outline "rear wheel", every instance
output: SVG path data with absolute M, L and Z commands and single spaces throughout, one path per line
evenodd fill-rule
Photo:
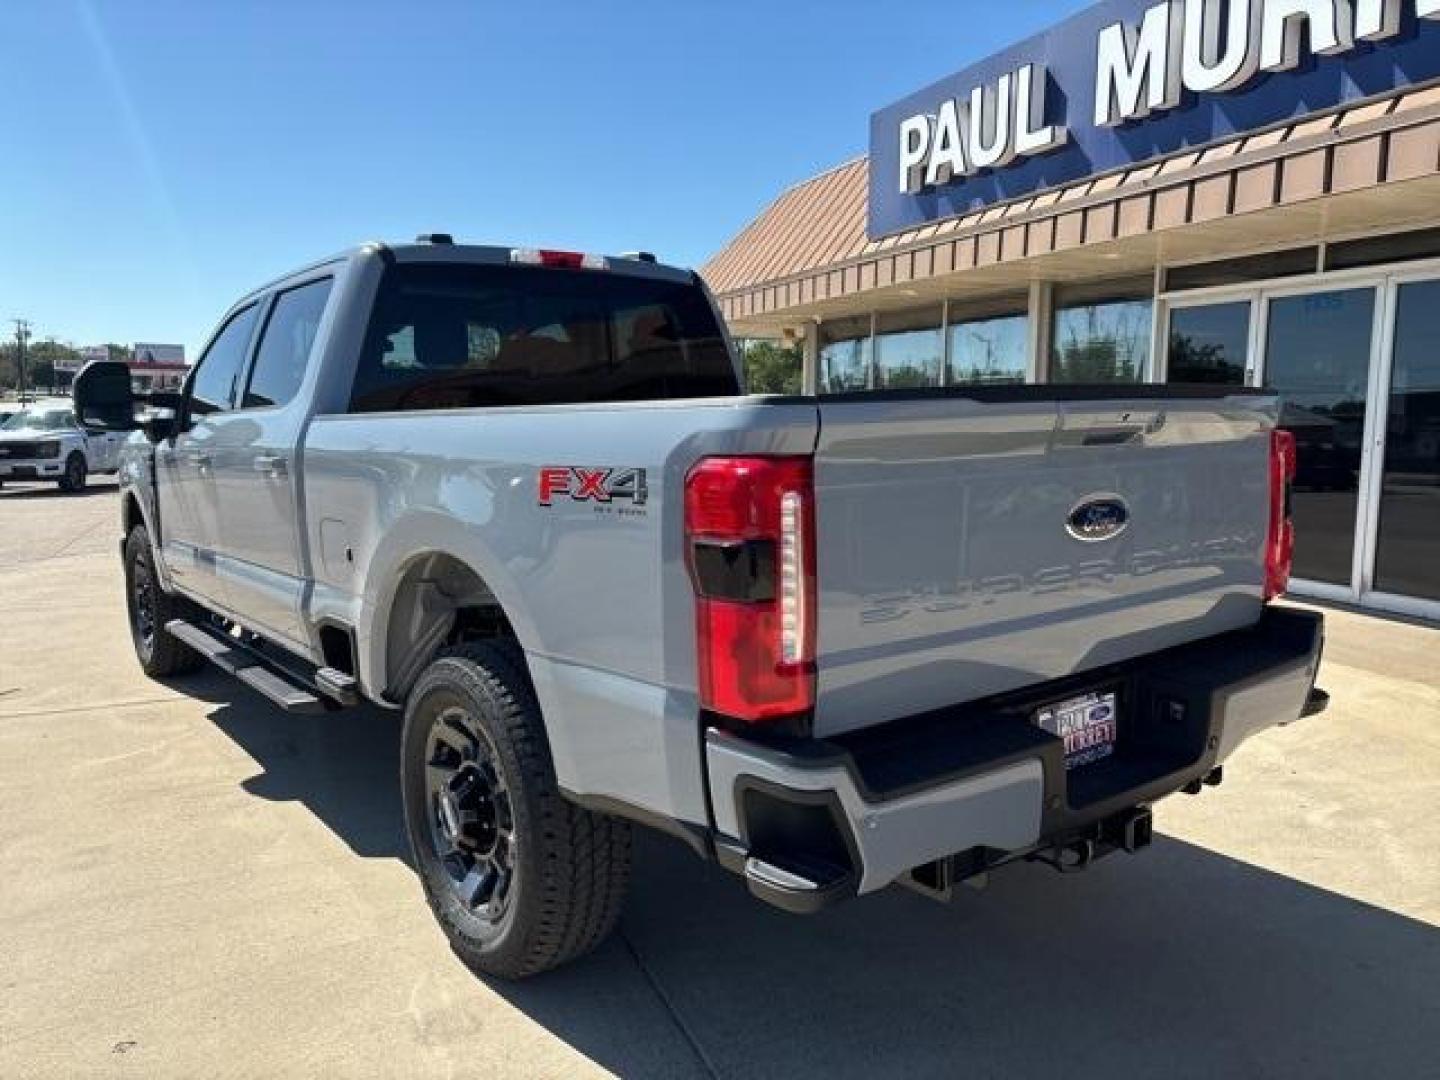
M 59 483 L 60 490 L 72 493 L 82 491 L 86 486 L 88 474 L 88 468 L 84 457 L 79 451 L 73 451 L 66 462 L 65 468 Z
M 143 525 L 137 525 L 129 532 L 125 547 L 125 570 L 127 609 L 133 644 L 142 670 L 150 677 L 160 677 L 197 670 L 203 662 L 203 658 L 170 634 L 164 627 L 170 620 L 189 616 L 189 605 L 181 598 L 164 592 L 155 573 L 151 546 L 147 531 Z
M 408 698 L 402 744 L 401 775 L 407 830 L 414 859 L 428 901 L 456 953 L 475 971 L 504 978 L 522 978 L 555 968 L 593 949 L 612 931 L 622 907 L 629 876 L 631 840 L 629 823 L 584 810 L 562 798 L 558 790 L 540 712 L 517 649 L 501 643 L 479 642 L 462 646 L 439 658 L 424 672 Z

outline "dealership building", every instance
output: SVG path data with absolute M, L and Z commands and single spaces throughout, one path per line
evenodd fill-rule
M 827 394 L 996 383 L 1207 383 L 1274 387 L 1300 448 L 1294 593 L 1440 618 L 1440 0 L 1108 0 L 1033 38 L 880 110 L 869 119 L 869 155 L 832 167 L 784 192 L 703 268 L 735 336 L 803 341 L 806 391 Z

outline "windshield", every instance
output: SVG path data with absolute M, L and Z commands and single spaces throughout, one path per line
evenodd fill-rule
M 51 409 L 47 410 L 24 410 L 10 417 L 0 425 L 0 430 L 13 431 L 44 431 L 48 432 L 72 429 L 75 425 L 72 412 L 67 409 Z

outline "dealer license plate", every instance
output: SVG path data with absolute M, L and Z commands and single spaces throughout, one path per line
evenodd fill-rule
M 1035 723 L 1044 730 L 1062 739 L 1064 743 L 1066 769 L 1072 769 L 1109 757 L 1114 751 L 1117 735 L 1117 698 L 1114 692 L 1088 694 L 1042 707 L 1035 713 Z

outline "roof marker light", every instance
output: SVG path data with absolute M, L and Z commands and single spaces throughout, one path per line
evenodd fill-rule
M 608 260 L 604 256 L 577 252 L 548 249 L 516 248 L 511 251 L 510 260 L 515 264 L 572 269 L 605 270 L 609 268 Z

